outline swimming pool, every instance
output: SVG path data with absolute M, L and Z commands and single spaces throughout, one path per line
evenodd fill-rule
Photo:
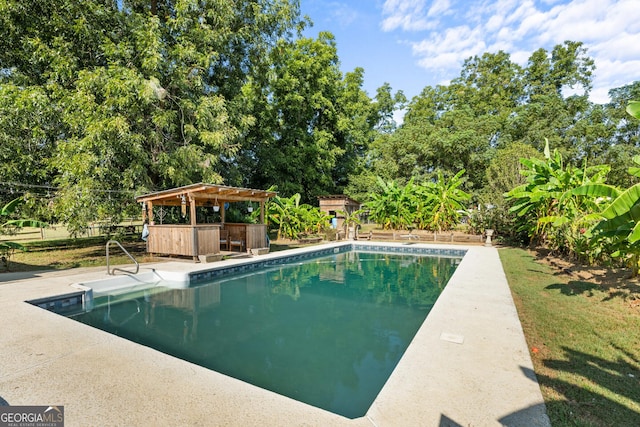
M 398 362 L 457 266 L 463 251 L 438 256 L 408 247 L 390 250 L 361 247 L 308 252 L 299 256 L 248 264 L 196 273 L 190 280 L 194 283 L 164 282 L 136 283 L 128 287 L 97 292 L 87 310 L 69 314 L 74 319 L 136 342 L 244 381 L 350 418 L 364 415 Z
M 386 246 L 419 247 L 433 250 L 433 255 L 451 249 L 465 256 L 391 375 L 364 417 L 351 419 L 286 397 L 42 309 L 34 301 L 56 301 L 78 283 L 90 288 L 96 280 L 108 278 L 103 270 L 54 272 L 23 281 L 5 283 L 0 286 L 0 300 L 3 304 L 4 333 L 0 335 L 0 355 L 3 361 L 3 372 L 0 378 L 3 399 L 13 405 L 55 401 L 69 404 L 69 415 L 77 425 L 93 425 L 99 420 L 111 425 L 183 424 L 196 425 L 248 425 L 279 426 L 292 423 L 329 426 L 348 426 L 441 425 L 443 420 L 464 425 L 515 425 L 517 417 L 522 425 L 548 425 L 539 421 L 546 416 L 539 386 L 531 374 L 533 367 L 497 250 L 480 246 L 379 243 Z M 299 248 L 242 260 L 238 259 L 209 264 L 166 262 L 141 265 L 141 275 L 152 271 L 184 274 L 298 254 L 311 248 Z M 377 243 L 357 241 L 352 246 L 369 246 Z M 321 247 L 344 245 L 348 242 L 338 242 Z

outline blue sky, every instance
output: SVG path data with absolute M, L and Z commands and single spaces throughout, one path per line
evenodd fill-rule
M 596 64 L 591 100 L 598 103 L 607 103 L 609 90 L 640 79 L 640 0 L 496 0 L 300 0 L 302 11 L 314 21 L 314 27 L 305 34 L 315 37 L 319 31 L 328 31 L 334 34 L 343 73 L 360 66 L 366 71 L 364 88 L 371 97 L 384 82 L 388 82 L 394 91 L 402 90 L 409 99 L 419 94 L 424 87 L 445 84 L 459 75 L 464 60 L 470 56 L 502 50 L 509 53 L 513 61 L 524 65 L 532 52 L 541 47 L 549 50 L 566 40 L 582 41 Z

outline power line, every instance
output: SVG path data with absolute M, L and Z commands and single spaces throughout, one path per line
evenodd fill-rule
M 32 189 L 39 189 L 56 192 L 62 190 L 60 187 L 56 187 L 48 185 L 44 185 L 28 184 L 13 182 L 0 182 L 0 186 L 29 188 Z M 90 192 L 103 193 L 116 193 L 133 194 L 137 193 L 133 190 L 121 190 L 99 189 L 91 189 Z

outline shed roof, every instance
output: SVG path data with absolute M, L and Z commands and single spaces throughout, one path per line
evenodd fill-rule
M 276 192 L 245 188 L 203 183 L 198 183 L 172 189 L 155 192 L 136 197 L 136 202 L 151 202 L 157 205 L 181 205 L 181 198 L 183 195 L 190 200 L 194 200 L 199 205 L 203 205 L 215 199 L 219 202 L 248 201 L 261 202 L 275 196 Z
M 334 200 L 343 201 L 347 203 L 360 205 L 361 203 L 345 195 L 322 195 L 324 196 L 319 196 L 317 197 L 319 201 L 326 200 Z

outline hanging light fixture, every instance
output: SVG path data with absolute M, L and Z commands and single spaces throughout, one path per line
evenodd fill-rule
M 215 199 L 215 202 L 213 206 L 213 212 L 219 212 L 220 208 L 219 204 L 218 203 L 217 196 Z

